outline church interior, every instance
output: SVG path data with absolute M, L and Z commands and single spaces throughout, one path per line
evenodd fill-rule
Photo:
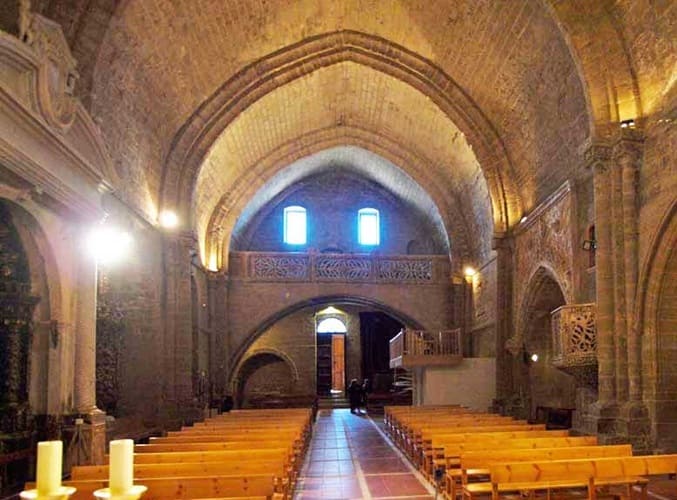
M 672 456 L 677 446 L 677 2 L 661 0 L 1 0 L 0 9 L 0 498 L 13 496 L 36 478 L 37 442 L 61 440 L 64 480 L 73 467 L 103 464 L 113 460 L 111 441 L 133 439 L 138 445 L 219 419 L 249 419 L 283 433 L 285 419 L 304 430 L 303 452 L 316 458 L 319 432 L 348 435 L 350 448 L 390 442 L 404 458 L 397 466 L 435 475 L 402 432 L 420 411 L 433 421 L 463 420 L 456 405 L 484 416 L 567 430 L 568 436 L 593 437 L 599 446 L 629 444 L 634 456 Z M 297 498 L 332 498 L 327 483 L 348 498 L 398 497 L 387 482 L 376 484 L 378 469 L 357 457 L 353 487 L 327 482 L 319 496 L 303 495 L 303 481 L 293 475 Z M 354 378 L 365 385 L 368 417 L 348 414 L 346 389 Z M 413 489 L 410 498 L 432 498 L 429 490 Z M 677 498 L 672 486 L 655 498 Z M 151 485 L 148 498 L 163 498 Z

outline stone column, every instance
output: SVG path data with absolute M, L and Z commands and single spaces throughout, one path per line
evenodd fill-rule
M 494 237 L 492 245 L 496 253 L 497 294 L 496 301 L 496 398 L 506 400 L 512 395 L 513 378 L 514 378 L 512 358 L 506 349 L 506 341 L 513 337 L 512 308 L 513 278 L 513 260 L 514 246 L 512 237 Z
M 224 397 L 226 390 L 225 384 L 228 371 L 227 361 L 229 357 L 227 337 L 227 292 L 228 276 L 223 272 L 207 272 L 208 286 L 208 306 L 210 339 L 209 346 L 209 365 L 211 397 L 219 400 Z
M 651 427 L 648 410 L 642 400 L 641 369 L 641 336 L 636 326 L 635 315 L 636 291 L 639 261 L 638 252 L 638 216 L 639 212 L 638 199 L 638 176 L 642 152 L 642 139 L 637 131 L 629 131 L 624 133 L 614 146 L 613 155 L 616 168 L 621 171 L 622 191 L 623 225 L 622 229 L 624 270 L 624 285 L 623 293 L 625 294 L 627 343 L 625 357 L 627 364 L 628 398 L 621 410 L 619 422 L 619 431 L 628 442 L 632 443 L 635 453 L 647 453 L 651 451 Z
M 626 305 L 626 330 L 628 334 L 627 356 L 628 368 L 629 399 L 635 401 L 641 400 L 641 349 L 639 333 L 634 326 L 635 300 L 636 287 L 638 276 L 638 196 L 637 192 L 639 164 L 641 160 L 641 141 L 637 139 L 623 138 L 614 145 L 614 160 L 622 175 L 623 239 L 624 253 L 625 285 L 624 289 Z
M 184 421 L 199 417 L 198 410 L 193 399 L 192 366 L 193 339 L 192 332 L 191 283 L 191 256 L 195 246 L 195 238 L 190 231 L 165 234 L 163 243 L 164 249 L 163 253 L 165 285 L 163 305 L 165 320 L 165 368 L 166 378 L 164 382 L 165 396 L 168 405 L 166 409 L 169 413 L 166 418 L 176 421 Z
M 82 432 L 87 435 L 82 441 L 88 447 L 74 465 L 93 464 L 103 464 L 106 441 L 106 432 L 105 413 L 97 408 L 96 403 L 96 322 L 97 300 L 97 264 L 93 258 L 81 257 L 79 263 L 76 292 L 77 301 L 76 324 L 74 330 L 75 337 L 74 348 L 75 352 L 74 369 L 74 400 L 75 412 L 84 418 L 85 423 L 82 427 Z
M 601 406 L 614 402 L 616 397 L 615 370 L 614 315 L 614 308 L 612 236 L 612 223 L 610 185 L 610 151 L 608 147 L 595 144 L 586 153 L 588 163 L 593 170 L 595 221 L 596 245 L 596 258 L 595 275 L 596 279 L 597 329 L 598 389 L 598 400 Z
M 613 320 L 615 359 L 615 369 L 616 401 L 621 402 L 626 401 L 628 392 L 627 367 L 627 317 L 625 279 L 625 257 L 623 233 L 624 229 L 623 182 L 622 170 L 614 160 L 609 173 L 610 177 L 611 216 L 610 220 L 611 240 L 611 251 L 613 266 L 613 295 L 614 313 Z

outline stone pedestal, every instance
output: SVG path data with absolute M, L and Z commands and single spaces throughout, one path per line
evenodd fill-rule
M 617 428 L 620 434 L 623 435 L 628 443 L 632 444 L 634 453 L 639 454 L 648 454 L 652 452 L 650 415 L 647 408 L 641 401 L 631 401 L 621 405 Z

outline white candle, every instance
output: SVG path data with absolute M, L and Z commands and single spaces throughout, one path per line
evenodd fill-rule
M 129 439 L 110 441 L 109 483 L 109 487 L 112 494 L 120 494 L 129 491 L 133 485 L 133 453 L 134 441 Z
M 36 479 L 38 494 L 46 496 L 54 493 L 60 488 L 61 484 L 62 462 L 62 441 L 46 441 L 38 443 L 37 454 L 37 466 Z

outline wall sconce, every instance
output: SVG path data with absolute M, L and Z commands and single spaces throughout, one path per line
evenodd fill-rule
M 624 129 L 627 128 L 635 128 L 635 123 L 634 119 L 628 119 L 620 122 L 620 127 Z
M 582 249 L 586 251 L 592 251 L 596 250 L 597 246 L 596 240 L 584 240 L 582 244 Z

